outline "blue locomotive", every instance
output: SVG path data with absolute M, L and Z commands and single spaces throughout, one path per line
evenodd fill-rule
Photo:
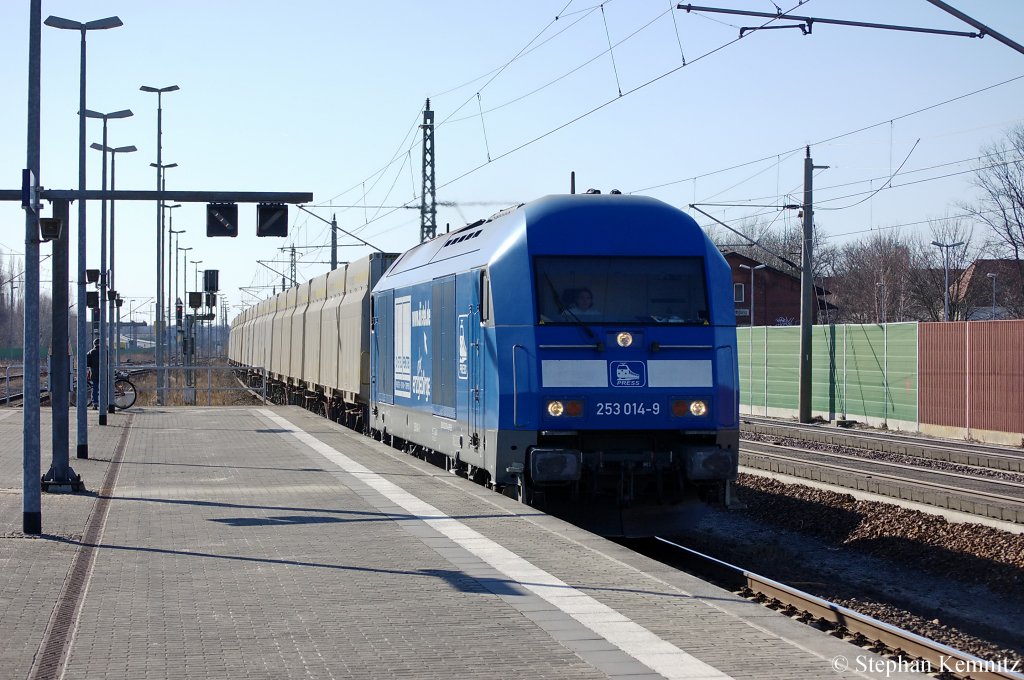
M 349 301 L 366 309 L 366 330 L 358 348 L 347 349 L 360 384 L 342 390 L 322 382 L 272 370 L 272 377 L 295 404 L 301 399 L 409 453 L 437 458 L 453 471 L 607 535 L 644 536 L 677 529 L 706 503 L 725 503 L 737 474 L 739 424 L 735 321 L 730 270 L 723 257 L 690 216 L 653 198 L 618 195 L 584 194 L 548 196 L 425 242 L 396 257 L 373 255 L 380 274 Z M 274 310 L 273 315 L 293 320 L 309 313 L 317 283 L 309 283 L 304 312 Z M 232 359 L 243 365 L 260 365 L 247 360 L 232 331 Z M 331 343 L 312 348 L 305 342 L 304 357 L 324 358 Z M 235 321 L 240 337 L 254 319 Z M 329 295 L 318 306 L 328 309 Z

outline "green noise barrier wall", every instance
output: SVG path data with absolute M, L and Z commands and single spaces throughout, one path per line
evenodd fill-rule
M 812 329 L 812 414 L 827 420 L 852 420 L 904 428 L 917 428 L 917 405 L 918 327 L 916 323 L 878 325 L 818 325 Z M 741 414 L 795 416 L 798 410 L 799 378 L 799 327 L 742 327 L 737 329 L 739 368 L 741 387 Z

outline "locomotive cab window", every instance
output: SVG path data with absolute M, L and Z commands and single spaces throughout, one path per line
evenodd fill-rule
M 535 259 L 535 288 L 538 322 L 544 324 L 567 323 L 611 323 L 704 324 L 709 319 L 703 260 L 698 257 L 586 257 L 542 256 Z

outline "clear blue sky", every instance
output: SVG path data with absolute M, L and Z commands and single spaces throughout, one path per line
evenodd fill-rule
M 403 250 L 418 242 L 419 211 L 376 207 L 419 203 L 421 154 L 417 126 L 427 96 L 436 112 L 437 199 L 457 205 L 438 210 L 439 230 L 483 217 L 513 203 L 568 191 L 570 171 L 576 170 L 578 191 L 591 187 L 649 194 L 683 208 L 692 202 L 773 205 L 800 201 L 803 147 L 810 143 L 815 163 L 831 167 L 816 174 L 817 224 L 838 244 L 869 229 L 921 222 L 958 211 L 956 204 L 973 198 L 969 172 L 982 148 L 1024 119 L 1024 56 L 989 37 L 979 40 L 816 24 L 808 37 L 793 29 L 757 32 L 737 41 L 739 27 L 761 23 L 753 18 L 685 13 L 666 0 L 611 0 L 602 7 L 587 0 L 411 3 L 239 0 L 154 2 L 43 0 L 43 13 L 83 21 L 118 15 L 124 27 L 88 34 L 88 108 L 103 112 L 131 108 L 135 117 L 109 123 L 110 146 L 137 145 L 139 152 L 118 157 L 118 188 L 155 189 L 156 96 L 138 91 L 140 85 L 181 87 L 164 98 L 163 161 L 180 166 L 168 171 L 168 190 L 312 191 L 315 205 L 366 206 L 312 208 L 385 250 Z M 204 207 L 194 204 L 174 210 L 173 227 L 187 229 L 180 242 L 200 268 L 220 269 L 221 287 L 233 306 L 263 298 L 280 279 L 256 260 L 285 271 L 283 247 L 328 245 L 327 225 L 292 208 L 288 240 L 255 237 L 255 207 L 241 206 L 242 234 L 238 239 L 206 239 Z M 41 183 L 48 188 L 77 188 L 79 35 L 43 27 Z M 0 2 L 0 88 L 6 93 L 0 119 L 3 188 L 17 189 L 25 162 L 28 0 Z M 156 210 L 152 204 L 117 205 L 118 288 L 137 305 L 155 294 Z M 780 7 L 801 15 L 969 31 L 973 29 L 923 0 L 812 0 Z M 949 0 L 956 8 L 1024 43 L 1024 4 L 1016 0 Z M 24 252 L 24 218 L 17 204 L 0 205 L 0 253 Z M 761 213 L 793 225 L 793 213 L 753 207 L 704 208 L 722 219 L 739 220 Z M 299 249 L 299 281 L 327 271 L 328 249 Z M 99 204 L 89 203 L 89 267 L 99 266 Z M 774 12 L 770 0 L 730 0 L 706 5 Z M 90 149 L 88 186 L 100 188 L 100 154 Z M 893 187 L 862 201 L 906 161 Z M 88 142 L 101 142 L 101 123 L 88 121 Z M 366 247 L 342 247 L 342 261 L 360 257 Z M 50 286 L 49 260 L 43 262 L 44 290 Z M 924 223 L 903 231 L 928 230 Z

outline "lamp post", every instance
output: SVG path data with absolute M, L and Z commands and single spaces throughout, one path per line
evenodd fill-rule
M 941 243 L 937 241 L 932 241 L 931 244 L 941 249 L 943 253 L 944 281 L 944 312 L 943 321 L 949 321 L 949 267 L 948 262 L 950 249 L 964 245 L 963 242 L 948 244 Z
M 183 207 L 179 204 L 165 205 L 164 209 L 168 224 L 166 233 L 165 252 L 162 262 L 166 263 L 166 277 L 165 281 L 166 297 L 165 317 L 166 321 L 165 331 L 167 363 L 170 364 L 172 340 L 170 334 L 171 322 L 173 318 L 173 292 L 171 286 L 172 267 L 171 256 L 171 243 L 173 231 L 173 209 Z
M 198 283 L 198 264 L 203 263 L 203 260 L 193 261 L 189 261 L 195 265 L 195 288 L 197 292 L 199 290 Z M 195 323 L 193 323 L 193 333 L 195 333 Z M 198 351 L 195 355 L 196 360 L 198 357 Z M 195 320 L 195 313 L 193 317 Z
M 86 126 L 85 122 L 86 100 L 86 35 L 88 31 L 110 29 L 122 26 L 123 22 L 116 16 L 82 23 L 50 15 L 44 22 L 47 26 L 68 30 L 78 30 L 81 35 L 80 58 L 79 129 L 79 191 L 85 192 L 86 187 Z M 90 344 L 86 316 L 82 311 L 87 309 L 85 272 L 86 266 L 86 200 L 78 200 L 78 276 L 77 306 L 80 311 L 77 321 L 77 350 L 79 358 L 77 372 L 77 385 L 87 385 L 86 364 L 84 360 Z M 88 437 L 87 420 L 88 412 L 85 398 L 76 401 L 77 458 L 88 458 Z
M 985 275 L 992 280 L 992 301 L 990 319 L 996 319 L 996 284 L 997 274 L 993 272 L 990 272 Z
M 116 154 L 134 152 L 138 149 L 133 145 L 111 148 L 103 144 L 91 143 L 90 148 L 110 153 L 111 181 L 110 185 L 112 193 L 116 186 L 115 168 Z M 116 289 L 115 273 L 116 269 L 115 264 L 115 201 L 110 200 L 110 234 L 109 238 L 110 246 L 110 288 Z M 114 346 L 114 365 L 119 364 L 119 348 L 121 335 L 120 326 L 120 314 L 118 310 L 114 324 L 114 336 L 117 340 Z
M 99 425 L 106 425 L 111 384 L 109 366 L 109 343 L 107 322 L 108 308 L 107 291 L 112 288 L 110 284 L 107 265 L 107 199 L 101 200 L 101 256 L 99 290 L 99 323 L 100 355 L 99 359 L 100 373 L 96 378 L 99 382 Z M 84 113 L 87 118 L 99 119 L 103 121 L 102 147 L 107 148 L 107 123 L 109 119 L 127 118 L 133 115 L 130 110 L 121 110 L 105 114 L 86 109 Z M 107 158 L 104 152 L 102 166 L 102 189 L 105 193 L 107 186 Z
M 160 201 L 161 218 L 158 233 L 158 244 L 160 251 L 158 258 L 158 280 L 161 290 L 166 286 L 169 291 L 170 281 L 163 278 L 164 247 L 166 242 L 166 251 L 169 256 L 170 244 L 169 237 L 165 237 L 165 230 L 164 217 L 168 215 L 167 210 L 176 207 L 180 207 L 180 203 L 172 206 L 167 205 Z M 166 170 L 178 167 L 177 163 L 164 164 L 153 163 L 149 165 L 161 171 L 162 191 L 166 191 Z M 162 327 L 160 334 L 162 342 L 167 339 L 170 315 L 170 309 L 164 308 L 164 314 L 159 323 Z M 165 363 L 169 363 L 169 340 L 167 345 L 160 345 L 167 350 Z M 163 378 L 167 382 L 166 371 Z
M 162 94 L 180 90 L 179 86 L 175 85 L 159 88 L 144 85 L 140 87 L 140 91 L 156 93 L 158 98 L 157 153 L 157 192 L 162 191 L 164 187 L 163 176 L 163 171 L 166 166 L 162 166 Z M 163 201 L 158 199 L 157 208 L 157 280 L 156 303 L 156 325 L 162 325 L 163 313 L 162 309 L 163 287 L 162 273 L 163 237 L 162 229 Z M 157 327 L 155 335 L 155 356 L 157 372 L 157 405 L 164 405 L 164 395 L 163 390 L 167 379 L 163 369 L 164 358 L 163 354 L 162 329 Z
M 42 531 L 40 475 L 41 471 L 40 380 L 38 370 L 24 370 L 24 392 L 22 446 L 22 521 L 23 533 L 27 535 L 40 535 Z M 30 189 L 37 189 L 40 173 L 41 64 L 41 0 L 30 0 L 29 15 L 26 169 L 30 177 L 36 177 Z M 35 301 L 39 296 L 39 224 L 36 201 L 31 210 L 25 210 L 25 274 L 28 287 L 22 335 L 25 367 L 38 366 L 40 353 L 36 341 L 40 328 L 39 306 Z M 54 432 L 60 417 L 66 418 L 66 412 L 59 417 L 54 407 Z M 55 441 L 53 447 L 54 459 L 58 458 L 59 443 Z M 13 307 L 13 278 L 10 287 Z
M 174 319 L 173 325 L 175 332 L 172 339 L 169 339 L 169 343 L 173 344 L 175 350 L 174 354 L 177 355 L 177 336 L 179 329 L 176 316 L 172 317 L 175 313 L 175 303 L 177 299 L 177 282 L 176 278 L 177 262 L 176 252 L 180 234 L 186 233 L 186 230 L 175 230 L 169 227 L 168 231 L 169 237 L 174 239 L 174 244 L 175 256 L 171 254 L 172 246 L 169 240 L 167 249 L 168 259 L 168 283 L 167 287 L 168 291 L 168 316 L 170 325 L 170 319 Z M 180 207 L 179 205 L 168 207 Z M 173 219 L 173 212 L 171 216 Z M 168 353 L 170 356 L 170 349 Z
M 887 322 L 886 297 L 886 290 L 884 281 L 876 282 L 876 287 L 880 292 L 880 314 L 881 322 L 884 326 Z
M 187 252 L 193 250 L 193 247 L 179 247 L 176 241 L 175 248 L 175 296 L 177 301 L 181 301 L 181 297 L 180 292 L 186 292 L 179 289 L 179 280 L 183 281 L 181 287 L 187 287 L 187 283 L 179 276 L 178 262 L 188 258 Z M 184 364 L 184 353 L 180 338 L 178 344 L 178 350 L 182 357 L 182 361 Z M 187 277 L 187 262 L 183 262 L 183 268 L 186 268 L 185 277 Z M 181 337 L 184 338 L 184 330 L 183 328 Z M 186 253 L 180 257 L 179 259 L 179 253 Z
M 767 266 L 766 264 L 762 264 L 752 267 L 740 263 L 739 267 L 750 271 L 751 278 L 749 312 L 750 310 L 750 322 L 749 320 L 750 331 L 748 334 L 748 370 L 749 380 L 748 384 L 751 392 L 750 399 L 750 412 L 753 413 L 753 398 L 752 375 L 752 340 L 754 320 L 754 272 Z M 767 401 L 765 407 L 767 410 Z
M 194 280 L 195 290 L 197 291 L 199 290 L 198 285 L 198 264 L 203 263 L 203 260 L 194 261 L 188 261 L 195 265 L 195 276 Z
M 99 392 L 100 399 L 99 408 L 99 425 L 106 425 L 108 412 L 112 413 L 114 409 L 110 401 L 112 383 L 110 367 L 110 343 L 109 330 L 107 321 L 113 322 L 114 307 L 108 304 L 107 291 L 113 289 L 107 265 L 107 202 L 105 198 L 101 203 L 101 258 L 99 292 L 100 375 Z M 108 120 L 127 118 L 133 115 L 132 110 L 121 110 L 109 113 L 101 113 L 87 109 L 84 113 L 87 118 L 101 119 L 103 123 L 102 149 L 108 149 L 107 138 Z M 104 151 L 102 165 L 102 188 L 105 193 L 107 186 L 107 157 Z
M 755 303 L 754 298 L 754 272 L 758 270 L 763 269 L 768 265 L 762 264 L 752 267 L 742 264 L 738 266 L 742 269 L 746 269 L 750 271 L 751 278 L 750 293 L 750 302 L 749 306 L 750 310 L 750 320 L 749 325 L 752 327 L 754 323 Z

